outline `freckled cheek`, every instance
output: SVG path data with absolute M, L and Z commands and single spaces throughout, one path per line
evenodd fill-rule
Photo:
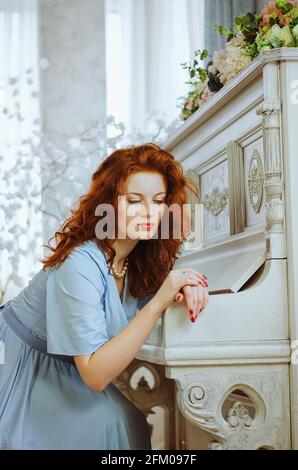
M 118 226 L 119 234 L 125 234 L 126 232 L 127 221 L 126 214 L 125 210 L 122 210 L 124 211 L 119 210 L 118 217 Z
M 135 206 L 130 206 L 127 208 L 126 215 L 126 220 L 127 224 L 132 223 L 135 219 L 135 223 L 137 223 L 137 221 L 140 217 L 141 211 L 141 207 L 139 206 L 133 205 Z
M 123 210 L 122 214 L 121 223 L 123 230 L 128 228 L 128 226 L 130 230 L 136 230 L 136 225 L 139 220 L 141 211 L 141 207 L 136 205 L 130 205 L 132 206 L 128 206 Z
M 164 205 L 161 207 L 159 207 L 158 214 L 158 221 L 160 222 L 166 211 L 166 206 Z

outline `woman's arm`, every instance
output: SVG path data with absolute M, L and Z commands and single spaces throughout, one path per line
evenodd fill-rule
M 122 372 L 126 369 L 144 343 L 160 317 L 164 310 L 153 297 L 136 315 L 123 330 L 106 343 L 101 346 L 93 353 L 89 355 L 78 356 L 74 356 L 74 361 L 82 379 L 93 391 L 100 392 Z
M 94 353 L 87 355 L 74 356 L 74 360 L 82 379 L 89 387 L 95 391 L 102 391 L 113 380 L 124 371 L 140 349 L 154 327 L 157 321 L 167 308 L 171 306 L 177 293 L 185 286 L 198 286 L 203 280 L 203 275 L 199 273 L 191 268 L 175 269 L 171 270 L 157 292 L 136 315 L 122 331 L 98 348 Z M 193 306 L 193 298 L 190 292 L 187 300 L 190 304 L 192 308 L 197 307 L 197 300 Z M 202 294 L 198 294 L 197 298 L 200 307 L 203 301 Z

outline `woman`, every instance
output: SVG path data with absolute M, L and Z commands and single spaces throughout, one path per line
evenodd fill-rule
M 187 201 L 189 189 L 197 195 L 196 187 L 184 176 L 180 163 L 169 153 L 152 143 L 115 150 L 93 173 L 89 191 L 80 198 L 77 206 L 55 235 L 55 247 L 48 246 L 52 254 L 42 260 L 43 267 L 20 293 L 0 308 L 0 339 L 5 345 L 5 364 L 0 365 L 0 446 L 4 449 L 151 449 L 149 426 L 144 415 L 111 383 L 132 361 L 162 314 L 175 301 L 186 300 L 192 322 L 208 302 L 207 282 L 203 275 L 192 269 L 172 269 L 179 247 L 184 239 L 187 218 L 185 210 L 173 212 L 173 218 L 169 218 L 169 234 L 164 238 L 161 228 L 173 202 L 180 210 Z M 176 226 L 181 227 L 178 238 L 172 237 Z

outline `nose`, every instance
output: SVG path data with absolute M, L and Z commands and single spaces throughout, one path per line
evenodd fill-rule
M 151 199 L 152 198 L 146 198 L 145 202 L 142 208 L 142 212 L 141 215 L 145 217 L 147 216 L 147 219 L 150 220 L 152 215 L 154 214 L 154 205 Z

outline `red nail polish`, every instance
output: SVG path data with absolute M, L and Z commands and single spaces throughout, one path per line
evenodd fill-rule
M 192 317 L 193 315 L 193 310 L 191 309 L 190 308 L 189 312 Z
M 191 320 L 193 322 L 195 322 L 195 319 L 192 315 Z

